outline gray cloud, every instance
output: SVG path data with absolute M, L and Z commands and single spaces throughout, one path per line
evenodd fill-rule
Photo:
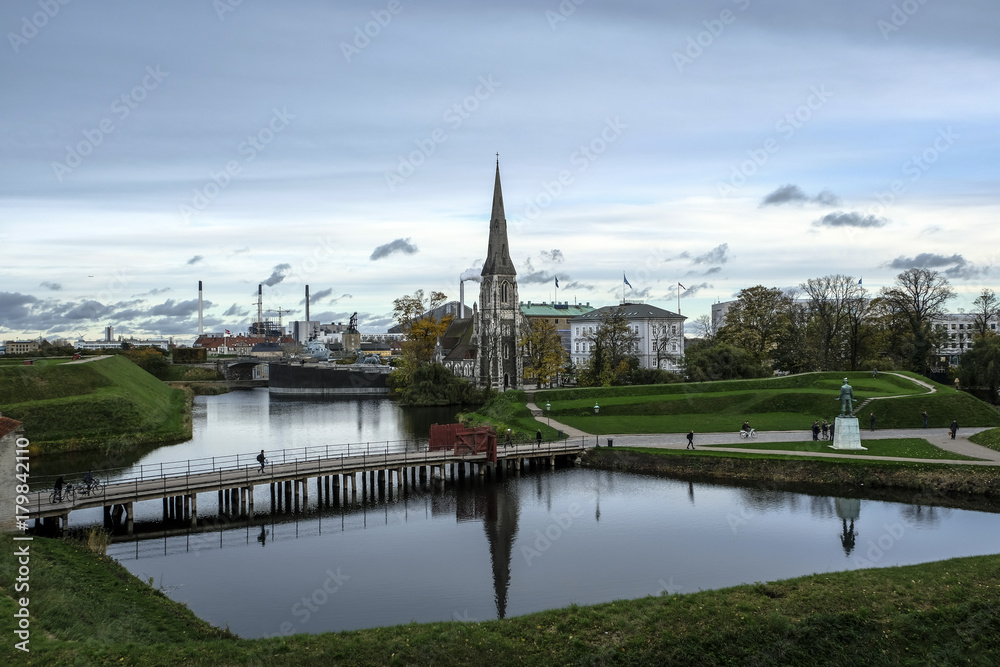
M 695 284 L 689 287 L 685 286 L 685 289 L 681 292 L 681 296 L 688 298 L 696 296 L 700 292 L 713 287 L 712 285 L 706 282 L 701 282 L 703 283 Z
M 187 260 L 186 265 L 190 266 L 202 261 L 205 258 L 201 255 L 196 255 Z
M 263 284 L 269 286 L 273 286 L 283 281 L 285 277 L 285 273 L 291 268 L 291 265 L 287 263 L 283 263 L 275 266 L 270 277 L 263 281 Z
M 169 299 L 161 304 L 155 305 L 148 310 L 148 316 L 155 316 L 185 317 L 197 313 L 198 309 L 198 299 L 193 299 L 179 302 Z M 208 308 L 213 306 L 212 302 L 206 300 L 203 307 Z
M 866 215 L 858 212 L 850 212 L 836 211 L 826 215 L 811 224 L 815 227 L 845 227 L 868 228 L 878 228 L 886 226 L 889 221 L 885 218 L 878 217 L 870 214 Z
M 370 257 L 370 261 L 375 261 L 393 254 L 400 252 L 411 255 L 417 253 L 418 249 L 416 245 L 412 243 L 410 238 L 400 238 L 377 247 L 372 253 Z
M 900 256 L 884 265 L 894 269 L 905 270 L 912 268 L 935 269 L 940 269 L 947 277 L 961 279 L 978 278 L 990 273 L 992 267 L 988 266 L 982 267 L 974 265 L 960 254 L 954 254 L 949 256 L 933 253 L 921 253 L 913 257 Z
M 813 197 L 808 196 L 799 186 L 792 184 L 786 184 L 767 195 L 760 203 L 760 207 L 771 206 L 776 206 L 788 203 L 801 204 L 814 203 L 826 206 L 835 206 L 841 202 L 840 198 L 827 188 Z
M 238 304 L 234 303 L 223 313 L 223 317 L 244 317 L 249 315 L 249 310 L 245 308 L 241 307 Z
M 334 288 L 326 288 L 328 289 L 311 292 L 309 297 L 310 299 L 310 304 L 316 303 L 332 294 Z M 305 304 L 305 297 L 298 302 L 301 304 Z
M 545 261 L 556 263 L 561 263 L 566 259 L 560 249 L 554 249 L 550 251 L 540 251 L 540 257 Z
M 62 285 L 59 283 L 45 281 L 39 285 L 53 291 L 58 291 L 62 289 Z
M 725 264 L 728 260 L 727 256 L 728 248 L 728 243 L 722 243 L 711 250 L 701 255 L 696 257 L 692 260 L 694 264 L 707 264 L 718 265 Z

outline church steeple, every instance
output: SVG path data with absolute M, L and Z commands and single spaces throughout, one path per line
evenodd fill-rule
M 487 256 L 481 272 L 482 276 L 501 274 L 506 275 L 517 275 L 508 251 L 507 225 L 504 210 L 499 169 L 499 163 L 497 159 L 494 191 Z

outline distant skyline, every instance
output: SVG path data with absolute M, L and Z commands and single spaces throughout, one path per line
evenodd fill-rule
M 155 3 L 13 0 L 0 7 L 0 254 L 0 339 L 100 337 L 108 324 L 122 335 L 160 335 L 191 339 L 197 332 L 197 283 L 205 281 L 205 331 L 243 331 L 255 317 L 257 283 L 264 283 L 264 308 L 285 311 L 282 320 L 304 319 L 304 285 L 311 285 L 311 320 L 343 322 L 358 311 L 362 332 L 385 331 L 391 324 L 392 300 L 417 289 L 442 291 L 457 301 L 459 275 L 478 272 L 486 252 L 494 170 L 498 154 L 513 258 L 522 301 L 552 301 L 558 276 L 558 300 L 603 306 L 619 302 L 624 272 L 632 286 L 624 295 L 675 311 L 680 283 L 682 314 L 693 319 L 752 285 L 791 288 L 811 278 L 840 273 L 855 276 L 873 294 L 914 265 L 942 271 L 958 294 L 948 310 L 967 308 L 984 286 L 999 291 L 1000 203 L 1000 5 L 994 2 L 724 0 L 708 3 L 577 0 L 542 2 L 412 2 L 408 0 L 271 3 L 236 1 Z M 468 284 L 465 302 L 477 300 L 479 290 Z

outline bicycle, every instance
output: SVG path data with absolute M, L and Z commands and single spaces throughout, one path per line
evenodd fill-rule
M 100 493 L 102 486 L 100 480 L 96 478 L 92 478 L 89 482 L 82 482 L 78 485 L 79 489 L 75 491 L 83 496 L 96 495 Z
M 72 484 L 64 486 L 60 491 L 53 489 L 49 496 L 50 503 L 57 504 L 66 501 L 75 502 L 76 490 Z
M 756 438 L 756 433 L 755 429 L 751 428 L 752 429 L 746 430 L 741 429 L 739 432 L 740 439 Z

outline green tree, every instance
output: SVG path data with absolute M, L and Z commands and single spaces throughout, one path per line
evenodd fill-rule
M 585 337 L 591 344 L 591 354 L 584 368 L 580 369 L 580 383 L 586 386 L 609 386 L 623 384 L 631 371 L 639 366 L 636 350 L 638 335 L 629 325 L 623 309 L 620 307 L 614 310 L 608 310 L 602 314 L 600 324 L 593 333 Z
M 686 350 L 684 361 L 685 374 L 690 382 L 699 382 L 764 377 L 770 374 L 767 368 L 756 359 L 753 354 L 742 348 L 721 342 L 711 346 L 700 346 L 693 350 Z
M 928 370 L 932 351 L 943 343 L 943 333 L 933 326 L 933 320 L 944 314 L 944 306 L 955 295 L 946 278 L 936 271 L 922 268 L 911 268 L 899 274 L 894 285 L 883 289 L 882 296 L 888 308 L 897 321 L 895 325 L 908 351 L 910 369 L 923 374 Z
M 808 300 L 809 328 L 808 334 L 816 353 L 817 368 L 828 370 L 840 370 L 844 367 L 846 349 L 845 335 L 850 323 L 850 308 L 855 298 L 865 290 L 854 277 L 840 274 L 836 274 L 808 280 L 800 286 Z
M 549 384 L 554 380 L 562 368 L 568 356 L 563 346 L 561 338 L 553 323 L 547 320 L 534 320 L 528 330 L 522 337 L 520 344 L 528 359 L 528 363 L 525 368 L 525 373 L 528 378 L 534 378 L 536 382 L 536 388 L 541 388 L 543 384 Z
M 990 335 L 977 339 L 972 348 L 962 355 L 958 371 L 958 377 L 963 387 L 988 388 L 991 400 L 997 402 L 1000 385 L 1000 336 Z
M 159 379 L 163 379 L 168 376 L 170 363 L 167 357 L 167 353 L 155 347 L 138 347 L 130 346 L 130 349 L 123 352 L 124 356 L 141 368 Z
M 726 323 L 718 331 L 718 340 L 742 348 L 751 353 L 760 363 L 769 363 L 773 355 L 773 350 L 784 328 L 789 326 L 788 314 L 792 299 L 778 288 L 769 288 L 759 285 L 741 290 L 736 301 L 726 314 Z

